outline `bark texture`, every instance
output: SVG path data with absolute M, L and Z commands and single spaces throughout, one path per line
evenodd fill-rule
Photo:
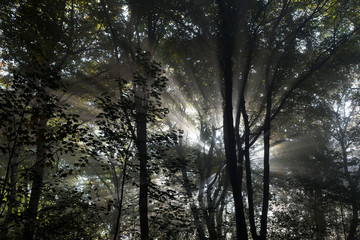
M 30 240 L 34 239 L 35 230 L 37 218 L 38 210 L 39 203 L 42 191 L 44 174 L 45 165 L 46 159 L 46 147 L 45 136 L 46 126 L 48 119 L 45 117 L 40 117 L 37 129 L 36 146 L 37 147 L 36 160 L 35 164 L 32 170 L 32 182 L 31 193 L 29 202 L 28 207 L 25 211 L 25 218 L 26 218 L 24 226 L 23 239 L 26 240 Z

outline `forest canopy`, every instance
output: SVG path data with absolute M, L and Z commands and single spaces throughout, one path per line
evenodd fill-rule
M 353 240 L 360 239 L 359 215 L 360 201 L 360 0 L 303 0 L 212 0 L 13 0 L 0 2 L 0 239 L 60 239 L 135 239 L 214 240 L 218 239 L 257 240 L 276 239 Z

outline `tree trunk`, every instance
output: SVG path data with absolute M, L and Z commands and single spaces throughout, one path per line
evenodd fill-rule
M 350 186 L 350 192 L 351 196 L 350 196 L 352 208 L 352 220 L 351 218 L 349 233 L 347 237 L 347 240 L 355 240 L 356 234 L 356 230 L 358 226 L 359 219 L 358 213 L 359 209 L 357 203 L 357 195 L 356 195 L 358 183 L 351 177 L 349 170 L 348 153 L 347 154 L 346 140 L 344 134 L 341 134 L 339 139 L 337 140 L 340 144 L 343 162 L 342 162 L 346 180 L 347 180 Z M 343 129 L 341 125 L 339 124 L 338 128 L 340 129 L 340 132 L 344 133 L 347 129 Z
M 141 237 L 142 240 L 149 240 L 148 215 L 148 173 L 147 164 L 148 160 L 147 147 L 147 137 L 146 114 L 146 108 L 143 106 L 138 106 L 136 115 L 137 137 L 136 146 L 137 144 L 138 155 L 140 163 L 140 181 L 139 204 L 140 223 Z M 144 100 L 138 100 L 137 105 L 141 104 Z
M 321 200 L 321 189 L 315 188 L 313 192 L 314 196 L 314 212 L 315 226 L 316 236 L 316 240 L 322 240 L 326 239 L 326 224 L 325 215 L 323 207 L 323 203 Z
M 350 224 L 349 234 L 348 235 L 347 240 L 354 240 L 356 239 L 356 235 L 357 231 L 356 232 L 359 222 L 359 213 L 358 215 L 359 209 L 356 200 L 355 201 L 353 196 L 352 207 L 352 218 Z
M 226 184 L 224 187 L 222 195 L 220 198 L 218 206 L 216 213 L 216 226 L 218 237 L 218 239 L 225 239 L 225 237 L 223 235 L 223 214 L 226 203 L 225 201 L 225 197 L 227 189 L 227 183 L 224 184 Z M 227 181 L 226 179 L 225 181 Z
M 204 152 L 204 159 L 206 162 L 206 187 L 207 185 L 206 192 L 207 210 L 207 214 L 205 215 L 207 227 L 209 234 L 209 239 L 212 240 L 217 240 L 218 238 L 218 234 L 216 230 L 215 219 L 215 214 L 216 208 L 214 200 L 216 199 L 220 189 L 214 189 L 215 179 L 211 181 L 211 177 L 213 168 L 213 162 L 212 164 L 214 149 L 215 145 L 216 131 L 215 127 L 212 127 L 212 135 L 210 147 L 207 156 L 205 153 L 205 149 L 203 150 Z
M 140 191 L 139 202 L 140 218 L 141 240 L 149 240 L 148 213 L 148 200 L 149 176 L 147 166 L 148 159 L 147 148 L 147 120 L 146 118 L 148 113 L 147 107 L 149 99 L 147 95 L 148 87 L 152 81 L 151 77 L 146 76 L 145 83 L 144 81 L 143 86 L 139 86 L 140 94 L 140 98 L 134 101 L 140 101 L 136 103 L 137 107 L 136 115 L 137 137 L 137 146 L 139 155 L 140 165 Z M 148 32 L 147 31 L 148 39 L 148 51 L 150 51 L 152 57 L 155 50 L 155 26 L 153 13 L 150 8 L 153 7 L 153 3 L 149 2 L 150 6 L 147 10 L 147 20 L 146 24 Z M 151 57 L 149 60 L 151 61 Z
M 258 236 L 255 223 L 255 215 L 253 197 L 254 193 L 253 195 L 252 175 L 251 171 L 250 152 L 250 129 L 248 117 L 246 110 L 244 95 L 245 94 L 242 94 L 241 99 L 241 109 L 244 122 L 244 126 L 245 130 L 244 134 L 245 138 L 245 148 L 242 154 L 245 158 L 246 180 L 246 184 L 248 196 L 249 217 L 250 229 L 251 234 L 253 239 L 257 240 L 259 236 Z M 238 146 L 239 150 L 241 148 L 241 144 L 239 142 Z M 238 137 L 236 138 L 240 140 L 240 136 L 236 136 Z
M 233 57 L 235 49 L 235 40 L 242 20 L 246 14 L 249 6 L 249 1 L 224 1 L 218 0 L 217 3 L 218 7 L 219 29 L 219 58 L 221 75 L 223 79 L 224 87 L 223 95 L 224 103 L 223 123 L 224 131 L 224 139 L 226 162 L 226 166 L 233 194 L 235 208 L 236 230 L 238 240 L 247 240 L 248 238 L 247 228 L 244 211 L 242 191 L 243 169 L 243 159 L 237 159 L 236 142 L 233 115 L 233 105 L 232 101 L 233 81 Z
M 37 216 L 39 203 L 42 191 L 43 183 L 44 172 L 46 157 L 46 148 L 45 137 L 46 125 L 49 118 L 43 117 L 39 120 L 36 139 L 37 154 L 36 152 L 36 161 L 32 171 L 32 185 L 30 199 L 28 207 L 25 211 L 25 220 L 23 236 L 23 240 L 32 240 L 34 237 Z
M 243 169 L 242 162 L 239 162 L 239 167 L 238 164 L 236 150 L 236 145 L 234 129 L 233 121 L 232 92 L 232 63 L 231 56 L 228 56 L 226 60 L 227 60 L 222 70 L 225 84 L 225 91 L 224 100 L 225 104 L 224 113 L 224 140 L 227 169 L 229 178 L 232 188 L 233 195 L 235 207 L 236 231 L 238 240 L 244 240 L 248 239 L 247 228 L 245 218 L 243 200 L 242 191 L 242 187 Z
M 270 185 L 270 166 L 269 162 L 270 158 L 270 141 L 271 119 L 272 97 L 272 86 L 270 82 L 269 72 L 269 68 L 267 68 L 265 79 L 266 91 L 266 113 L 263 127 L 264 129 L 264 136 L 263 140 L 264 144 L 264 157 L 263 161 L 264 165 L 263 188 L 263 195 L 262 210 L 261 219 L 260 240 L 267 240 L 267 225 L 268 213 L 270 193 L 269 189 Z
M 185 159 L 183 152 L 182 143 L 182 139 L 179 139 L 179 144 L 176 148 L 178 154 L 181 162 L 182 162 L 182 165 L 181 170 L 184 183 L 184 189 L 185 187 L 186 194 L 189 200 L 192 201 L 192 191 L 191 184 L 187 174 Z M 198 238 L 198 239 L 202 240 L 206 240 L 205 233 L 202 225 L 200 219 L 200 215 L 197 206 L 192 202 L 190 204 L 190 208 L 193 216 L 195 225 L 197 230 Z
M 7 206 L 8 208 L 6 214 L 5 220 L 2 227 L 0 237 L 2 239 L 6 239 L 7 234 L 8 230 L 8 225 L 13 221 L 14 213 L 15 212 L 16 214 L 17 210 L 17 201 L 16 197 L 17 189 L 16 190 L 17 184 L 17 162 L 18 158 L 17 154 L 14 154 L 12 160 L 10 170 L 10 189 L 9 193 L 11 193 L 6 197 L 8 198 L 7 202 Z
M 122 171 L 123 174 L 121 183 L 120 196 L 117 193 L 118 201 L 118 214 L 117 214 L 115 227 L 114 238 L 112 239 L 116 240 L 120 239 L 119 233 L 121 225 L 121 221 L 122 207 L 124 195 L 124 190 L 126 178 L 127 164 L 128 158 L 126 157 Z M 115 170 L 113 174 L 117 174 Z M 118 184 L 114 185 L 117 186 L 117 185 Z

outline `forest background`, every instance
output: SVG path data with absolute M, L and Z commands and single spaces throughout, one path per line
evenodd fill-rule
M 0 239 L 227 239 L 254 240 L 277 239 L 359 239 L 360 177 L 360 103 L 360 44 L 360 2 L 355 0 L 278 0 L 166 0 L 9 0 L 0 2 L 0 133 Z

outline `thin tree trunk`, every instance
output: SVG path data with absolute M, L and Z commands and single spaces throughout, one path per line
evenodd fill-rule
M 179 139 L 179 144 L 176 148 L 178 154 L 181 162 L 183 163 L 181 169 L 183 179 L 184 183 L 184 187 L 188 198 L 191 201 L 190 206 L 191 211 L 194 219 L 194 221 L 197 231 L 198 236 L 200 240 L 204 240 L 208 239 L 205 236 L 205 232 L 201 224 L 199 212 L 197 207 L 192 201 L 192 190 L 190 181 L 188 177 L 187 172 L 184 154 L 183 155 L 182 139 Z
M 125 118 L 136 146 L 140 163 L 140 176 L 139 211 L 140 217 L 141 239 L 149 239 L 148 224 L 148 182 L 147 163 L 148 159 L 147 152 L 147 142 L 146 109 L 143 105 L 145 101 L 144 94 L 137 94 L 136 99 L 136 114 L 135 119 L 137 130 L 136 134 L 132 126 L 131 121 L 126 112 Z M 109 12 L 106 5 L 105 0 L 100 0 L 105 17 L 111 33 L 116 63 L 117 67 L 116 70 L 116 81 L 117 81 L 120 94 L 120 100 L 122 100 L 123 84 L 121 80 L 120 67 L 120 53 L 119 46 L 120 44 L 117 36 L 117 32 L 113 25 L 109 15 Z M 127 161 L 126 159 L 123 171 L 123 177 L 121 185 L 121 191 L 115 228 L 114 239 L 117 239 L 120 228 L 120 222 L 121 218 L 124 187 L 126 175 L 126 169 Z M 127 48 L 126 51 L 128 55 L 131 51 Z M 134 63 L 129 61 L 132 67 Z
M 211 174 L 213 167 L 212 160 L 213 162 L 213 154 L 215 145 L 216 131 L 215 127 L 212 127 L 212 135 L 211 144 L 206 158 L 205 149 L 204 150 L 204 159 L 206 159 L 206 167 L 207 168 L 206 175 L 206 183 L 207 187 L 206 191 L 207 199 L 207 208 L 206 221 L 209 234 L 209 239 L 212 240 L 216 240 L 218 239 L 216 230 L 215 219 L 215 213 L 216 207 L 214 202 L 213 199 L 216 199 L 217 195 L 220 192 L 216 190 L 213 191 L 213 187 L 215 183 L 215 179 L 213 180 L 210 179 L 212 174 Z M 213 197 L 212 195 L 213 192 Z
M 23 110 L 21 114 L 20 122 L 19 123 L 18 128 L 15 133 L 15 138 L 12 144 L 12 146 L 8 146 L 9 153 L 8 154 L 9 158 L 5 175 L 5 178 L 1 187 L 0 196 L 0 212 L 2 213 L 5 208 L 3 205 L 5 197 L 6 190 L 9 178 L 9 173 L 10 175 L 12 170 L 12 166 L 13 166 L 17 165 L 13 163 L 13 158 L 16 158 L 16 154 L 17 148 L 21 148 L 18 145 L 18 140 L 19 134 L 22 129 L 23 122 L 25 118 L 25 110 Z M 15 117 L 14 118 L 13 122 L 16 122 Z
M 232 103 L 232 65 L 231 56 L 228 56 L 227 62 L 222 70 L 223 70 L 225 85 L 225 94 L 224 98 L 225 102 L 224 115 L 224 140 L 227 169 L 229 178 L 232 188 L 233 195 L 235 207 L 235 216 L 236 222 L 237 240 L 244 240 L 248 239 L 247 228 L 245 218 L 243 200 L 242 191 L 242 187 L 243 169 L 242 162 L 239 162 L 239 167 L 238 164 L 236 151 L 235 138 L 232 110 L 233 110 Z
M 253 198 L 254 192 L 253 193 L 252 176 L 251 170 L 250 153 L 250 129 L 248 117 L 245 106 L 245 100 L 246 99 L 242 98 L 242 106 L 243 104 L 242 111 L 243 118 L 244 122 L 245 130 L 244 136 L 245 134 L 245 145 L 244 154 L 245 160 L 246 178 L 246 182 L 248 198 L 249 215 L 250 231 L 252 236 L 254 240 L 258 239 L 258 236 L 255 223 L 255 215 Z
M 256 39 L 256 35 L 248 32 L 247 41 L 247 51 L 246 61 L 244 69 L 242 73 L 242 77 L 239 92 L 238 101 L 238 105 L 236 114 L 235 131 L 238 150 L 240 158 L 245 160 L 246 178 L 246 187 L 248 196 L 247 197 L 248 203 L 250 231 L 253 239 L 255 240 L 258 239 L 258 236 L 255 223 L 255 215 L 253 199 L 253 192 L 252 177 L 250 157 L 250 125 L 246 107 L 245 94 L 246 89 L 253 58 L 254 50 Z M 240 121 L 242 115 L 244 126 L 244 150 L 243 148 L 240 136 Z
M 321 190 L 316 188 L 314 190 L 314 212 L 315 224 L 316 236 L 316 240 L 322 240 L 326 239 L 326 223 L 324 211 L 323 206 L 323 204 L 321 200 Z
M 17 157 L 16 153 L 13 157 L 10 170 L 10 193 L 8 196 L 7 204 L 8 208 L 6 214 L 5 220 L 0 235 L 1 239 L 6 239 L 7 234 L 8 230 L 8 226 L 13 220 L 14 212 L 17 212 L 17 201 L 16 197 L 17 177 Z
M 200 207 L 199 212 L 202 218 L 206 218 L 207 213 L 205 209 L 206 209 L 206 207 L 204 201 L 205 180 L 205 164 L 204 160 L 201 156 L 201 152 L 199 151 L 197 151 L 197 166 L 199 174 L 199 186 L 198 195 L 199 209 Z M 201 222 L 200 222 L 201 224 L 203 223 Z
M 119 229 L 120 231 L 121 222 L 122 206 L 124 195 L 124 188 L 126 179 L 127 163 L 128 159 L 126 157 L 124 164 L 123 169 L 122 173 L 123 172 L 122 180 L 121 184 L 120 197 L 118 205 L 118 214 L 116 220 L 115 231 L 114 236 L 114 240 L 120 239 L 120 235 L 118 238 Z M 116 173 L 117 172 L 113 173 L 116 174 Z
M 153 82 L 152 81 L 151 77 L 147 76 L 142 86 L 138 86 L 140 91 L 140 98 L 135 99 L 137 107 L 136 113 L 137 139 L 137 146 L 139 155 L 140 167 L 140 191 L 139 202 L 140 220 L 141 240 L 149 240 L 148 211 L 148 202 L 149 176 L 147 166 L 148 159 L 147 148 L 147 122 L 146 117 L 148 113 L 147 108 L 148 102 L 149 100 L 147 96 L 148 86 L 150 86 L 149 82 Z M 155 50 L 156 41 L 155 36 L 155 26 L 154 22 L 153 13 L 151 9 L 147 9 L 147 22 L 146 22 L 148 33 L 147 31 L 148 39 L 148 51 L 150 51 L 152 57 Z M 153 7 L 151 2 L 149 6 Z M 140 45 L 140 42 L 137 43 Z M 149 60 L 151 61 L 151 57 Z
M 139 161 L 140 161 L 140 181 L 139 204 L 140 223 L 141 237 L 142 240 L 149 240 L 148 215 L 148 173 L 147 164 L 148 160 L 147 147 L 147 137 L 146 114 L 146 110 L 141 105 L 136 114 L 137 138 L 136 145 L 137 145 Z M 140 104 L 144 101 L 139 99 L 137 104 Z
M 39 203 L 42 191 L 43 183 L 44 172 L 46 157 L 46 149 L 45 136 L 46 126 L 48 119 L 43 117 L 39 121 L 39 125 L 37 131 L 36 144 L 37 150 L 36 157 L 36 161 L 32 171 L 32 185 L 30 199 L 28 207 L 25 211 L 25 218 L 26 218 L 24 226 L 23 239 L 26 240 L 33 240 L 34 236 Z
M 233 92 L 233 57 L 235 49 L 235 41 L 241 21 L 246 14 L 249 6 L 249 1 L 224 1 L 218 0 L 217 3 L 218 7 L 219 27 L 219 55 L 221 74 L 224 84 L 223 98 L 224 102 L 223 124 L 224 130 L 224 141 L 227 170 L 233 194 L 235 208 L 236 230 L 238 240 L 248 240 L 247 226 L 245 218 L 242 192 L 243 170 L 243 159 L 237 159 L 236 142 L 233 115 L 232 90 Z
M 217 209 L 216 214 L 216 230 L 217 228 L 218 239 L 224 239 L 223 232 L 223 214 L 225 206 L 226 205 L 225 198 L 228 186 L 228 185 L 229 184 L 225 183 L 223 191 L 219 200 Z M 226 178 L 225 181 L 227 182 Z
M 340 133 L 340 138 L 338 140 L 340 144 L 341 148 L 343 164 L 344 174 L 345 172 L 345 177 L 348 182 L 350 186 L 351 196 L 350 195 L 352 207 L 352 219 L 351 219 L 349 232 L 347 238 L 347 240 L 355 240 L 356 234 L 356 230 L 358 226 L 359 222 L 359 217 L 358 213 L 359 209 L 357 203 L 357 198 L 356 191 L 358 183 L 353 180 L 353 179 L 350 174 L 349 170 L 349 166 L 347 149 L 346 144 L 345 133 L 346 129 L 342 129 L 344 128 L 338 122 L 338 128 L 340 129 L 341 135 Z
M 268 213 L 270 193 L 269 189 L 270 185 L 270 166 L 269 162 L 270 158 L 270 141 L 271 119 L 272 97 L 272 87 L 270 81 L 269 74 L 269 70 L 268 68 L 265 76 L 266 94 L 266 113 L 264 123 L 264 157 L 263 161 L 264 165 L 263 188 L 263 195 L 262 210 L 261 219 L 260 240 L 267 240 L 267 225 Z
M 352 218 L 350 224 L 349 234 L 348 235 L 347 240 L 354 240 L 356 239 L 356 235 L 357 231 L 356 232 L 359 222 L 359 213 L 358 215 L 359 209 L 357 203 L 353 199 L 352 204 Z

